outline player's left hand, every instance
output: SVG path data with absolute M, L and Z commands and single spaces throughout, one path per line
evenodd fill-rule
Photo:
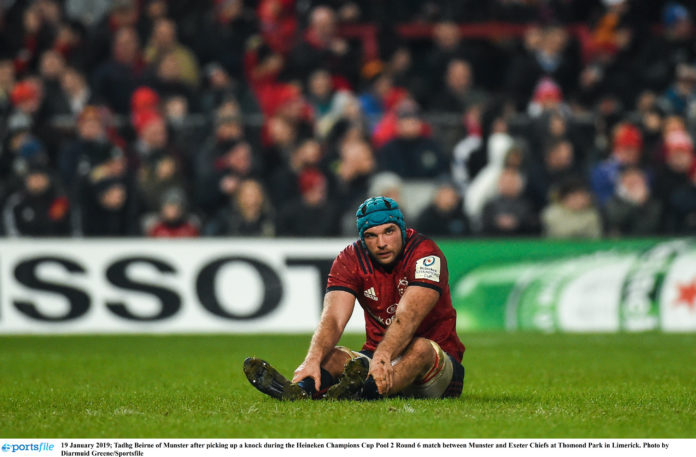
M 391 389 L 393 385 L 394 370 L 390 358 L 385 355 L 381 355 L 377 351 L 374 355 L 370 364 L 370 369 L 369 373 L 374 379 L 378 389 L 378 392 L 382 395 L 386 395 Z

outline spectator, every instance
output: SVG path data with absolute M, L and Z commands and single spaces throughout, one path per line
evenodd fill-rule
M 416 104 L 403 102 L 397 109 L 396 136 L 378 151 L 379 170 L 384 171 L 392 171 L 404 178 L 433 178 L 448 173 L 448 163 L 440 145 L 433 139 L 423 133 L 423 122 Z
M 113 42 L 112 57 L 98 67 L 95 71 L 92 85 L 96 97 L 104 102 L 117 113 L 126 114 L 129 108 L 128 104 L 134 91 L 139 85 L 143 77 L 144 64 L 140 54 L 139 38 L 134 28 L 124 27 L 116 32 Z
M 172 10 L 177 10 L 177 5 L 173 5 L 167 0 L 146 0 L 143 4 L 139 5 L 139 15 L 137 23 L 137 28 L 138 32 L 141 37 L 147 37 L 151 39 L 154 32 L 155 25 L 159 20 L 168 18 L 169 17 L 175 18 L 180 23 L 187 23 L 175 14 L 179 11 L 170 11 L 170 5 L 173 6 Z
M 29 164 L 23 179 L 23 187 L 7 199 L 3 212 L 5 231 L 9 236 L 28 236 L 32 237 L 61 236 L 68 236 L 71 232 L 70 203 L 68 199 L 57 184 L 55 178 L 51 176 L 49 169 L 44 162 L 36 159 L 33 163 Z
M 212 4 L 212 11 L 204 11 L 199 5 L 193 4 L 195 10 L 205 12 L 203 19 L 193 31 L 196 35 L 196 39 L 192 44 L 199 61 L 203 65 L 213 62 L 218 62 L 232 78 L 241 78 L 243 74 L 244 53 L 253 35 L 259 32 L 259 21 L 247 2 L 225 1 L 217 1 Z M 262 28 L 269 36 L 273 36 L 276 40 L 286 46 L 290 46 L 293 42 L 295 28 L 287 29 L 280 33 L 278 28 Z M 297 22 L 293 8 L 295 2 L 283 2 L 281 6 L 283 15 L 291 21 Z M 271 16 L 278 11 L 279 2 L 273 0 L 267 1 L 263 1 Z M 255 42 L 262 43 L 261 39 L 253 38 Z M 263 6 L 258 5 L 259 16 Z M 278 56 L 285 54 L 278 50 Z
M 639 166 L 642 158 L 642 138 L 639 130 L 634 126 L 630 124 L 621 124 L 614 129 L 613 146 L 611 154 L 609 158 L 598 164 L 591 171 L 591 182 L 593 193 L 598 200 L 600 205 L 604 206 L 609 198 L 615 193 L 615 188 L 620 171 L 626 167 Z
M 459 28 L 455 23 L 448 21 L 443 21 L 436 24 L 433 29 L 433 40 L 431 48 L 428 52 L 426 62 L 426 73 L 428 76 L 428 88 L 440 88 L 442 84 L 442 75 L 446 75 L 451 61 L 456 60 L 461 60 L 472 63 L 474 68 L 478 68 L 478 57 L 474 51 L 463 43 L 461 39 Z M 475 75 L 471 74 L 470 78 L 472 81 Z M 435 95 L 430 92 L 429 96 Z
M 130 169 L 136 172 L 136 180 L 140 204 L 143 210 L 149 212 L 158 210 L 164 194 L 169 188 L 188 188 L 188 177 L 186 164 L 182 155 L 169 141 L 169 135 L 164 118 L 158 113 L 154 111 L 146 111 L 137 117 L 135 126 L 137 134 L 137 138 L 130 153 Z
M 537 225 L 536 216 L 530 203 L 523 195 L 524 182 L 521 173 L 515 168 L 511 167 L 503 169 L 498 178 L 498 189 L 497 196 L 487 203 L 483 208 L 482 223 L 482 234 L 490 236 L 508 236 L 531 235 L 537 231 Z
M 566 139 L 559 139 L 548 144 L 544 156 L 544 160 L 542 164 L 533 163 L 530 165 L 529 178 L 527 186 L 527 191 L 535 207 L 540 210 L 548 204 L 549 200 L 549 191 L 557 186 L 563 181 L 572 176 L 581 174 L 575 164 L 574 149 L 572 143 Z
M 665 116 L 663 110 L 657 106 L 657 98 L 653 92 L 647 92 L 639 96 L 637 103 L 637 110 L 634 114 L 634 118 L 642 134 L 643 139 L 646 162 L 649 166 L 654 167 L 659 166 L 663 161 L 661 148 L 663 144 L 662 128 Z
M 113 176 L 94 180 L 89 182 L 81 193 L 80 212 L 79 216 L 81 232 L 87 236 L 110 237 L 117 237 L 134 236 L 140 233 L 138 225 L 138 210 L 132 184 L 131 185 L 127 177 Z
M 128 29 L 134 31 L 139 19 L 139 12 L 136 0 L 112 0 L 108 14 L 104 16 L 95 26 L 89 29 L 90 33 L 87 39 L 90 43 L 89 50 L 89 56 L 87 67 L 91 69 L 99 68 L 108 58 L 110 51 L 113 51 L 113 45 L 117 35 L 121 29 Z M 140 36 L 137 36 L 135 41 L 139 41 Z
M 235 100 L 238 104 L 241 112 L 248 114 L 260 114 L 260 109 L 256 100 L 243 81 L 235 79 L 227 72 L 223 66 L 214 62 L 205 66 L 204 73 L 203 87 L 201 91 L 198 105 L 203 113 L 212 113 L 225 102 L 229 100 Z
M 304 169 L 299 178 L 299 184 L 301 197 L 282 208 L 280 212 L 277 227 L 279 236 L 312 237 L 326 237 L 337 236 L 340 230 L 339 223 L 339 215 L 334 204 L 328 201 L 328 190 L 327 179 L 318 169 Z
M 446 68 L 444 82 L 444 86 L 436 93 L 430 109 L 436 111 L 455 113 L 461 114 L 470 106 L 476 104 L 482 104 L 487 98 L 484 92 L 475 88 L 473 77 L 473 72 L 470 64 L 465 60 L 459 59 L 455 59 L 450 61 Z M 443 81 L 439 81 L 441 86 Z
M 529 115 L 533 118 L 539 118 L 554 113 L 561 113 L 568 110 L 562 103 L 563 99 L 561 88 L 557 85 L 555 81 L 547 77 L 543 77 L 535 87 L 533 94 L 527 109 Z
M 664 30 L 664 35 L 647 40 L 641 54 L 640 62 L 643 84 L 653 90 L 664 90 L 674 79 L 674 71 L 680 63 L 691 63 L 696 59 L 696 50 L 693 45 L 693 39 L 691 30 L 693 22 L 689 11 L 682 4 L 675 2 L 670 2 L 663 8 L 662 23 Z
M 162 113 L 165 120 L 171 143 L 176 145 L 181 149 L 183 158 L 189 163 L 193 161 L 191 156 L 195 157 L 195 153 L 202 141 L 206 128 L 201 123 L 192 121 L 188 100 L 184 96 L 175 95 L 165 98 L 162 104 Z M 192 171 L 188 175 L 193 176 Z
M 76 191 L 80 180 L 85 178 L 89 175 L 98 167 L 110 161 L 125 161 L 124 151 L 108 137 L 107 128 L 104 124 L 103 114 L 97 106 L 87 106 L 80 114 L 77 120 L 77 137 L 74 141 L 66 143 L 64 147 L 59 151 L 58 160 L 58 169 L 63 182 L 67 187 L 73 196 Z
M 314 111 L 315 119 L 320 120 L 331 110 L 333 101 L 334 89 L 330 74 L 327 70 L 321 69 L 317 69 L 310 74 L 306 84 L 307 99 Z
M 65 70 L 65 62 L 62 56 L 58 52 L 51 50 L 47 50 L 41 55 L 40 62 L 40 74 L 42 82 L 44 96 L 41 110 L 43 116 L 48 117 L 69 112 L 65 100 L 63 99 L 61 87 L 61 78 Z
M 169 140 L 169 135 L 164 118 L 160 115 L 158 111 L 147 111 L 140 114 L 136 119 L 135 129 L 137 136 L 133 146 L 133 158 L 136 164 L 136 169 L 143 162 L 154 156 L 163 152 L 172 156 L 176 155 L 175 149 Z
M 62 74 L 60 82 L 61 86 L 63 102 L 66 110 L 60 114 L 67 114 L 76 119 L 88 104 L 92 104 L 94 101 L 92 94 L 83 74 L 76 69 L 71 67 L 67 67 Z
M 569 93 L 574 90 L 579 71 L 578 64 L 579 60 L 573 55 L 574 49 L 570 46 L 568 34 L 562 27 L 551 25 L 540 30 L 532 28 L 528 30 L 525 38 L 526 52 L 519 55 L 511 62 L 508 73 L 508 79 L 506 85 L 510 94 L 516 101 L 517 108 L 521 110 L 532 97 L 533 90 L 543 77 L 550 77 L 559 84 L 563 92 Z
M 274 207 L 281 208 L 292 201 L 298 199 L 300 196 L 299 180 L 301 175 L 305 170 L 310 169 L 319 168 L 322 160 L 323 154 L 320 144 L 315 139 L 306 139 L 295 148 L 292 151 L 286 165 L 281 166 L 271 175 L 267 185 L 270 190 L 271 200 Z
M 600 238 L 602 234 L 602 223 L 601 214 L 593 202 L 592 196 L 587 185 L 581 180 L 577 178 L 569 178 L 559 183 L 553 193 L 551 202 L 542 212 L 541 218 L 544 236 L 551 238 Z
M 45 168 L 51 175 L 55 174 L 51 166 L 51 160 L 44 143 L 30 132 L 28 123 L 19 123 L 15 124 L 13 119 L 9 126 L 10 130 L 10 136 L 7 145 L 7 150 L 3 150 L 0 156 L 0 175 L 3 179 L 0 182 L 0 199 L 21 188 L 24 183 L 24 175 L 27 169 L 28 165 L 38 163 Z
M 589 62 L 582 71 L 579 77 L 581 97 L 586 106 L 592 106 L 603 93 L 614 93 L 624 106 L 628 106 L 633 103 L 635 94 L 639 92 L 642 86 L 641 78 L 636 78 L 636 74 L 641 72 L 640 59 L 640 47 L 642 36 L 641 24 L 634 20 L 636 16 L 635 11 L 637 3 L 621 0 L 609 5 L 606 13 L 597 22 L 585 51 Z
M 61 54 L 69 66 L 84 71 L 87 69 L 87 62 L 89 58 L 89 48 L 91 44 L 87 42 L 86 38 L 87 30 L 83 25 L 77 22 L 62 22 L 58 28 L 56 37 L 52 48 Z
M 672 85 L 666 90 L 662 97 L 662 104 L 668 113 L 675 114 L 684 117 L 688 116 L 691 119 L 696 119 L 696 66 L 682 63 L 677 66 L 676 75 L 676 79 Z
M 158 113 L 160 108 L 160 95 L 154 90 L 147 86 L 139 86 L 133 93 L 130 100 L 130 116 L 134 129 L 137 129 L 137 125 L 141 122 L 141 118 L 145 116 L 149 116 L 153 113 Z
M 197 185 L 197 191 L 199 207 L 206 215 L 215 215 L 230 199 L 237 191 L 241 181 L 255 176 L 258 168 L 254 161 L 251 145 L 244 141 L 226 143 L 227 148 L 221 151 L 220 155 L 214 159 L 205 173 L 200 176 Z
M 108 13 L 112 3 L 114 3 L 113 0 L 66 0 L 65 4 L 66 16 L 71 19 L 79 21 L 86 26 L 90 26 L 98 22 Z
M 505 165 L 506 158 L 512 149 L 514 145 L 512 137 L 507 133 L 505 124 L 499 122 L 496 127 L 497 131 L 490 136 L 487 149 L 488 155 L 488 163 L 474 178 L 471 183 L 467 188 L 465 196 L 465 210 L 474 230 L 480 230 L 481 226 L 482 214 L 484 206 L 497 195 L 499 177 Z
M 403 182 L 399 176 L 391 172 L 381 172 L 375 174 L 370 181 L 368 192 L 368 197 L 375 196 L 383 196 L 391 198 L 401 205 L 403 204 L 402 198 Z
M 36 68 L 37 63 L 41 53 L 49 47 L 52 40 L 54 31 L 48 21 L 44 21 L 39 7 L 36 3 L 28 6 L 18 15 L 21 15 L 21 19 L 18 18 L 18 23 L 13 31 L 7 34 L 7 39 L 12 41 L 8 47 L 15 51 L 14 58 L 14 63 L 15 69 L 18 74 L 22 74 L 31 71 Z
M 460 195 L 466 195 L 471 180 L 485 165 L 485 152 L 483 148 L 483 129 L 481 121 L 481 107 L 477 105 L 473 105 L 464 115 L 463 122 L 467 132 L 466 136 L 455 145 L 453 153 L 452 168 L 452 177 L 458 188 Z
M 337 35 L 335 12 L 330 7 L 321 5 L 314 8 L 310 14 L 309 25 L 300 44 L 293 49 L 290 61 L 292 67 L 290 71 L 293 77 L 304 81 L 318 65 L 326 66 L 333 77 L 340 78 L 352 87 L 357 87 L 357 75 L 355 62 L 360 60 L 355 50 L 350 47 L 347 41 Z
M 43 100 L 43 93 L 41 85 L 35 79 L 26 79 L 16 83 L 13 88 L 10 95 L 12 103 L 14 107 L 11 116 L 22 116 L 30 120 L 33 124 L 36 119 L 36 115 L 38 112 Z
M 463 211 L 462 199 L 458 193 L 455 186 L 451 183 L 444 183 L 438 187 L 432 202 L 423 210 L 416 221 L 415 225 L 418 231 L 425 234 L 430 237 L 460 237 L 468 235 L 470 231 L 467 217 Z
M 384 72 L 388 73 L 392 79 L 395 86 L 402 88 L 410 94 L 420 104 L 425 106 L 427 103 L 427 98 L 433 94 L 429 94 L 426 77 L 416 64 L 413 53 L 407 45 L 399 45 L 393 52 L 384 66 Z
M 144 231 L 148 237 L 165 238 L 183 238 L 198 237 L 200 230 L 200 223 L 197 218 L 188 212 L 186 201 L 185 192 L 181 189 L 171 188 L 163 195 L 161 205 L 157 214 L 145 218 Z
M 340 91 L 336 95 L 331 107 L 331 111 L 325 115 L 322 119 L 318 120 L 316 133 L 320 139 L 326 140 L 329 153 L 335 155 L 335 152 L 338 148 L 339 143 L 349 139 L 356 140 L 368 140 L 370 135 L 367 119 L 364 115 L 359 100 L 351 93 L 347 91 Z
M 263 167 L 266 173 L 271 174 L 288 163 L 291 153 L 304 138 L 300 133 L 298 127 L 289 119 L 283 116 L 272 116 L 267 123 L 267 134 L 266 143 L 263 153 Z
M 9 194 L 18 189 L 21 185 L 21 179 L 17 174 L 18 167 L 37 152 L 43 153 L 43 146 L 41 142 L 32 135 L 30 130 L 31 124 L 29 119 L 24 116 L 16 116 L 8 122 L 6 135 L 3 142 L 0 151 L 0 203 Z
M 692 171 L 690 184 L 674 192 L 669 201 L 670 212 L 672 216 L 672 231 L 679 234 L 692 235 L 696 233 L 696 171 Z
M 253 179 L 244 179 L 239 185 L 237 190 L 230 199 L 230 205 L 222 208 L 218 213 L 207 225 L 204 233 L 209 236 L 219 236 L 270 237 L 274 235 L 276 230 L 273 211 L 260 181 Z
M 606 205 L 607 233 L 612 236 L 645 236 L 657 234 L 660 228 L 662 208 L 660 202 L 653 198 L 650 193 L 650 189 L 644 172 L 637 168 L 629 167 L 621 172 L 615 195 L 609 199 Z
M 375 130 L 383 117 L 389 110 L 406 96 L 406 91 L 402 88 L 395 86 L 392 76 L 381 69 L 382 64 L 377 62 L 372 62 L 366 65 L 367 69 L 375 72 L 368 77 L 369 82 L 367 89 L 360 94 L 359 97 L 361 108 L 366 117 L 370 131 Z M 373 70 L 369 67 L 375 67 Z
M 260 22 L 260 31 L 265 42 L 275 51 L 283 55 L 287 55 L 291 50 L 298 27 L 298 18 L 295 10 L 296 6 L 294 1 L 261 0 L 257 9 Z
M 150 40 L 144 51 L 144 57 L 146 62 L 151 65 L 164 60 L 165 56 L 169 56 L 176 63 L 181 81 L 193 87 L 197 87 L 199 83 L 199 69 L 197 61 L 191 50 L 179 42 L 177 36 L 177 28 L 175 22 L 167 18 L 159 18 L 154 24 Z
M 184 78 L 181 65 L 174 51 L 170 51 L 162 55 L 148 70 L 148 79 L 153 88 L 164 97 L 178 96 L 182 96 L 187 99 L 189 104 L 193 104 L 197 101 L 194 96 L 195 90 Z
M 673 193 L 677 190 L 684 187 L 688 187 L 690 180 L 690 174 L 696 167 L 696 158 L 694 155 L 694 148 L 692 139 L 687 132 L 679 130 L 668 133 L 665 144 L 665 161 L 657 168 L 654 187 L 654 194 L 657 199 L 663 202 L 669 202 Z
M 376 162 L 370 145 L 362 140 L 354 140 L 350 139 L 343 142 L 340 148 L 340 158 L 335 167 L 333 175 L 334 186 L 333 199 L 336 203 L 342 215 L 341 219 L 342 233 L 347 235 L 354 232 L 355 206 L 366 199 L 370 180 L 374 173 L 376 166 Z

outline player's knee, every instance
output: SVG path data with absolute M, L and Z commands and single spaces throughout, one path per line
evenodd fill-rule
M 412 345 L 412 350 L 422 359 L 429 361 L 434 361 L 436 354 L 432 344 L 431 340 L 424 338 L 418 337 L 413 340 Z
M 340 346 L 334 348 L 324 360 L 322 367 L 334 376 L 337 376 L 341 374 L 347 361 L 353 358 L 353 351 L 347 348 Z

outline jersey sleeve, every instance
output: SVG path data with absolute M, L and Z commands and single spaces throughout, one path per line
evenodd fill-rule
M 446 289 L 448 282 L 448 269 L 446 260 L 442 252 L 433 241 L 427 239 L 422 242 L 410 252 L 407 258 L 407 265 L 406 270 L 408 277 L 409 285 L 425 287 L 433 289 L 441 293 Z
M 346 248 L 336 258 L 333 263 L 328 277 L 327 286 L 327 292 L 335 290 L 342 290 L 350 293 L 357 297 L 359 296 L 359 290 L 361 290 L 360 277 L 358 270 L 357 260 L 355 258 L 355 254 L 350 252 L 350 248 Z

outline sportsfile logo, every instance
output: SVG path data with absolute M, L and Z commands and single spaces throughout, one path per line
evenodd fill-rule
M 3 452 L 31 452 L 54 451 L 54 444 L 44 442 L 40 442 L 42 443 L 12 444 L 4 443 L 1 448 Z

